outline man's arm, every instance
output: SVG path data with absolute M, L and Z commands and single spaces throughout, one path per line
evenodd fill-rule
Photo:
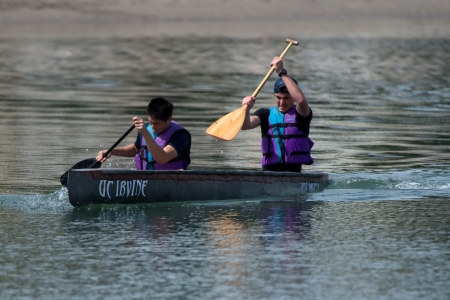
M 247 130 L 255 128 L 259 126 L 261 122 L 260 118 L 256 116 L 250 116 L 250 111 L 254 104 L 256 100 L 256 98 L 251 96 L 248 96 L 243 99 L 242 104 L 243 105 L 247 105 L 246 113 L 243 124 L 241 128 L 243 130 Z
M 129 145 L 118 147 L 112 150 L 110 154 L 106 157 L 104 157 L 104 156 L 107 151 L 108 150 L 103 150 L 99 152 L 96 158 L 96 160 L 103 163 L 104 162 L 113 155 L 116 156 L 130 157 L 134 157 L 138 152 L 139 154 L 139 149 L 136 148 L 134 144 L 129 144 Z
M 310 112 L 310 108 L 307 102 L 306 98 L 301 90 L 298 86 L 289 76 L 284 74 L 281 77 L 283 81 L 291 96 L 296 104 L 296 109 L 299 114 L 304 117 L 308 116 Z M 283 69 L 283 60 L 276 56 L 272 61 L 270 65 L 275 67 L 275 72 L 280 73 Z
M 306 98 L 301 90 L 290 77 L 286 75 L 282 75 L 281 77 L 292 98 L 293 98 L 296 104 L 296 109 L 299 114 L 304 117 L 307 117 L 310 113 L 310 108 L 306 99 Z
M 148 151 L 150 152 L 153 158 L 157 163 L 161 165 L 166 163 L 171 160 L 177 157 L 178 155 L 177 151 L 170 145 L 165 146 L 167 147 L 162 148 L 156 143 L 144 124 L 144 120 L 140 118 L 136 117 L 132 119 L 135 127 L 142 135 L 146 143 Z M 134 145 L 133 143 L 133 147 L 135 147 Z
M 168 145 L 163 148 L 162 148 L 155 142 L 153 138 L 147 130 L 147 134 L 144 133 L 143 136 L 146 142 L 148 151 L 150 152 L 153 158 L 157 163 L 161 165 L 166 163 L 170 161 L 178 156 L 178 154 L 174 147 L 170 145 Z

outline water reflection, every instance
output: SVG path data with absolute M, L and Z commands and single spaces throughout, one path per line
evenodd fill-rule
M 270 243 L 270 238 L 278 236 L 287 236 L 298 237 L 308 231 L 309 217 L 309 212 L 315 203 L 305 203 L 302 195 L 294 200 L 288 199 L 235 202 L 223 201 L 218 202 L 171 203 L 163 203 L 143 205 L 102 205 L 74 208 L 67 216 L 70 223 L 84 225 L 79 228 L 75 227 L 72 229 L 91 230 L 95 227 L 112 224 L 121 225 L 127 224 L 127 228 L 133 231 L 140 232 L 144 238 L 158 239 L 168 235 L 176 234 L 186 229 L 186 226 L 201 223 L 202 228 L 193 228 L 193 230 L 203 230 L 209 233 L 207 238 L 213 243 L 225 247 L 239 244 L 240 236 L 244 230 L 255 229 L 260 232 L 255 234 L 264 243 Z
M 243 203 L 227 202 L 216 203 L 212 202 L 190 203 L 181 204 L 177 203 L 149 205 L 117 206 L 99 206 L 76 208 L 67 216 L 68 231 L 77 236 L 81 247 L 114 247 L 117 256 L 124 256 L 127 251 L 140 252 L 139 265 L 143 254 L 147 256 L 147 264 L 153 265 L 152 272 L 157 274 L 178 260 L 184 261 L 185 272 L 191 272 L 190 268 L 196 268 L 195 274 L 214 274 L 211 279 L 220 279 L 223 285 L 221 289 L 235 288 L 235 293 L 246 294 L 244 282 L 255 273 L 261 273 L 278 282 L 275 276 L 288 277 L 295 271 L 296 276 L 306 276 L 309 271 L 305 266 L 292 268 L 286 266 L 286 255 L 298 256 L 298 243 L 310 232 L 309 220 L 312 208 L 317 204 L 304 202 L 297 199 L 285 199 L 281 201 L 255 201 Z

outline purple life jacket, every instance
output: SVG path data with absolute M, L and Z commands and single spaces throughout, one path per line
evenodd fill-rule
M 263 155 L 262 158 L 262 165 L 263 167 L 271 165 L 282 164 L 303 164 L 310 165 L 314 163 L 313 159 L 310 154 L 310 151 L 314 144 L 309 138 L 309 137 L 297 128 L 297 118 L 295 104 L 288 112 L 284 114 L 279 111 L 277 107 L 270 107 L 269 120 L 268 118 L 269 130 L 263 137 L 261 145 Z
M 166 163 L 161 165 L 156 162 L 147 148 L 145 140 L 142 135 L 141 144 L 141 148 L 139 153 L 135 155 L 136 169 L 139 170 L 173 170 L 186 169 L 190 163 L 189 150 L 186 154 L 178 153 L 178 156 L 174 159 Z M 147 127 L 147 129 L 152 136 L 156 143 L 162 148 L 166 147 L 171 137 L 176 131 L 183 130 L 187 132 L 190 138 L 191 138 L 190 134 L 187 130 L 177 123 L 171 120 L 171 124 L 168 129 L 167 129 L 157 136 L 153 131 L 150 124 Z M 190 148 L 190 144 L 189 142 L 188 148 Z

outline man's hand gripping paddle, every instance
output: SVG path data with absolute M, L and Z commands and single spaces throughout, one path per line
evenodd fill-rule
M 210 136 L 219 140 L 229 141 L 233 139 L 237 134 L 240 130 L 243 124 L 245 117 L 247 105 L 245 105 L 240 108 L 226 115 L 219 119 L 214 123 L 206 130 L 206 134 Z M 252 95 L 255 98 L 275 69 L 275 67 L 272 67 Z M 297 46 L 300 42 L 289 39 L 285 39 L 288 45 L 281 55 L 279 57 L 282 59 L 290 48 L 293 45 Z

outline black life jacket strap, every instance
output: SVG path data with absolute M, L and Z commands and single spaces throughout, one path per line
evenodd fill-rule
M 272 128 L 282 128 L 293 127 L 297 127 L 299 126 L 295 123 L 276 123 L 278 124 L 273 124 L 269 125 L 269 129 Z
M 292 154 L 290 155 L 310 155 L 310 151 L 294 151 L 290 153 Z
M 305 138 L 308 136 L 304 134 L 286 135 L 285 133 L 284 135 L 278 134 L 266 134 L 263 136 L 269 138 L 267 139 L 276 138 L 282 139 L 297 138 Z

